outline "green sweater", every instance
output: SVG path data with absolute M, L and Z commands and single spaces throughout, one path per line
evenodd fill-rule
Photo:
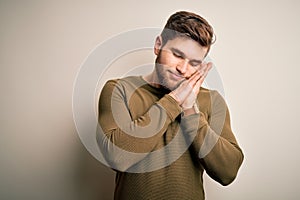
M 204 170 L 213 179 L 223 185 L 228 185 L 233 181 L 243 160 L 243 154 L 231 130 L 229 113 L 225 102 L 221 95 L 216 91 L 201 88 L 197 98 L 197 102 L 200 112 L 189 116 L 182 116 L 181 106 L 168 94 L 168 90 L 155 88 L 145 82 L 142 77 L 132 76 L 121 79 L 108 81 L 102 89 L 99 102 L 99 123 L 105 137 L 98 133 L 97 138 L 99 147 L 107 162 L 116 172 L 115 199 L 146 200 L 180 199 L 197 200 L 205 199 L 203 187 L 203 174 Z

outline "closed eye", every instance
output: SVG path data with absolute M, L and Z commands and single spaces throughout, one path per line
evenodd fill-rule
M 181 54 L 177 52 L 173 52 L 173 55 L 178 58 L 183 58 L 182 54 Z
M 171 48 L 171 51 L 173 55 L 177 58 L 182 59 L 186 59 L 186 58 L 185 54 L 181 51 L 175 48 Z M 190 61 L 189 59 L 189 63 L 192 67 L 196 67 L 200 65 L 201 65 L 202 61 L 203 60 L 195 59 L 191 59 Z
M 197 61 L 193 61 L 189 63 L 191 64 L 190 65 L 194 67 L 196 67 L 200 65 L 202 63 Z

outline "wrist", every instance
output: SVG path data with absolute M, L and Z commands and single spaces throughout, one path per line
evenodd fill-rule
M 184 115 L 182 116 L 188 116 L 189 115 L 196 114 L 200 113 L 199 109 L 196 103 L 194 103 L 192 107 L 186 108 L 182 108 L 183 110 L 182 114 Z
M 172 98 L 178 102 L 179 102 L 178 98 L 176 94 L 172 92 L 169 93 L 169 94 Z

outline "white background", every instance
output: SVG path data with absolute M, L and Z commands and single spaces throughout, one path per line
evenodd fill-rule
M 59 200 L 74 199 L 112 199 L 114 184 L 114 173 L 92 157 L 81 143 L 75 129 L 72 113 L 72 96 L 73 84 L 81 64 L 95 46 L 112 36 L 124 31 L 142 27 L 163 27 L 169 15 L 179 10 L 193 11 L 205 17 L 214 27 L 217 37 L 217 41 L 212 48 L 210 55 L 222 77 L 227 101 L 231 112 L 232 127 L 245 155 L 245 160 L 234 183 L 225 188 L 205 177 L 205 187 L 207 200 L 300 199 L 299 177 L 300 157 L 299 115 L 300 111 L 299 100 L 300 82 L 298 78 L 300 71 L 299 52 L 300 36 L 300 2 L 296 0 L 279 0 L 225 1 L 167 0 L 137 1 L 129 0 L 119 1 L 113 0 L 99 1 L 6 1 L 0 0 L 0 132 L 0 199 L 55 199 Z M 152 51 L 148 55 L 146 62 L 153 60 Z

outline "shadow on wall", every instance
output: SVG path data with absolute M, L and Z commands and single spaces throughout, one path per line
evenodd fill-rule
M 115 172 L 111 169 L 104 165 L 93 157 L 83 146 L 78 153 L 78 162 L 76 172 L 76 188 L 78 200 L 112 200 L 114 191 Z

